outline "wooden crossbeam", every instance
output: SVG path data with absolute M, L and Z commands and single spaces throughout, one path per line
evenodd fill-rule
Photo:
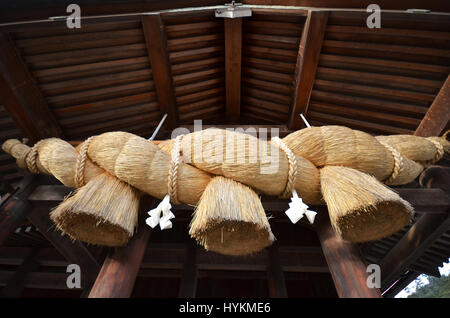
M 331 225 L 328 217 L 324 214 L 319 214 L 316 226 L 318 236 L 336 288 L 339 297 L 344 298 L 380 298 L 381 294 L 379 288 L 369 288 L 367 284 L 368 273 L 366 271 L 367 267 L 356 244 L 344 241 L 338 237 Z
M 138 273 L 146 248 L 150 236 L 151 230 L 144 220 L 145 214 L 152 202 L 149 197 L 141 198 L 140 218 L 138 225 L 137 232 L 128 243 L 127 246 L 115 248 L 105 260 L 96 280 L 89 294 L 89 298 L 127 298 L 131 296 Z
M 229 19 L 224 19 L 225 31 L 225 77 L 226 99 L 226 114 L 228 122 L 236 122 L 240 116 L 241 77 L 242 47 L 242 18 Z
M 161 16 L 158 14 L 156 15 L 144 15 L 141 19 L 151 66 L 156 92 L 162 116 L 166 113 L 168 114 L 165 127 L 172 129 L 176 128 L 178 124 L 178 113 L 176 107 L 175 95 L 172 83 L 172 78 L 170 66 L 170 61 L 167 48 L 167 41 L 165 29 Z
M 0 295 L 4 297 L 19 297 L 21 292 L 25 287 L 26 278 L 28 273 L 38 269 L 39 265 L 35 258 L 36 253 L 38 248 L 32 248 L 26 256 L 22 263 L 6 284 L 6 286 L 1 290 Z
M 443 85 L 435 99 L 417 128 L 414 134 L 418 136 L 426 137 L 435 136 L 439 136 L 443 131 L 450 119 L 450 75 L 449 75 Z
M 447 195 L 443 190 L 439 189 L 409 188 L 397 188 L 395 189 L 402 198 L 409 202 L 414 208 L 417 211 L 428 214 L 438 214 L 446 211 L 450 205 L 450 200 Z M 30 202 L 34 202 L 36 204 L 42 204 L 46 203 L 51 204 L 55 204 L 62 201 L 66 195 L 70 193 L 71 189 L 61 185 L 40 185 L 35 190 L 28 198 Z M 265 210 L 275 213 L 278 213 L 286 211 L 288 207 L 288 201 L 272 197 L 267 197 L 263 196 L 261 200 Z M 173 206 L 173 211 L 192 211 L 193 207 L 184 204 Z M 319 209 L 324 208 L 321 205 Z
M 246 271 L 246 272 L 255 271 L 263 273 L 265 278 L 268 277 L 266 273 L 269 254 L 268 250 L 264 250 L 257 254 L 238 258 L 230 256 L 226 256 L 204 250 L 201 246 L 196 246 L 196 258 L 195 262 L 198 271 L 204 272 L 224 271 L 224 270 L 237 272 Z M 278 253 L 281 267 L 285 275 L 288 273 L 300 273 L 313 272 L 324 273 L 328 272 L 328 268 L 320 247 L 318 246 L 279 246 Z M 179 270 L 177 278 L 182 276 L 182 270 L 185 269 L 186 262 L 189 256 L 186 253 L 186 245 L 179 243 L 148 243 L 141 263 L 140 270 Z M 40 265 L 44 267 L 67 267 L 68 261 L 54 248 L 49 247 L 47 248 L 40 248 L 35 256 Z M 20 265 L 31 248 L 27 247 L 10 247 L 0 246 L 0 265 Z M 101 254 L 101 247 L 92 247 L 91 252 L 96 256 Z M 143 271 L 139 276 L 146 273 Z M 214 277 L 212 273 L 209 277 Z
M 14 43 L 6 33 L 0 33 L 0 102 L 6 109 L 21 131 L 23 135 L 29 138 L 33 142 L 46 137 L 63 137 L 62 131 L 57 122 L 46 101 L 34 80 Z
M 317 11 L 309 10 L 303 31 L 300 43 L 295 71 L 295 83 L 293 103 L 288 123 L 288 129 L 297 130 L 305 126 L 298 113 L 306 114 L 314 82 L 327 23 L 328 19 L 328 11 Z

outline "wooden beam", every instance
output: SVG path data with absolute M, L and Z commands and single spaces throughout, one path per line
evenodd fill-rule
M 0 72 L 0 102 L 4 106 L 19 128 L 24 136 L 28 137 L 33 142 L 46 137 L 63 137 L 62 131 L 57 122 L 46 101 L 34 80 L 14 43 L 6 33 L 0 33 Z
M 276 243 L 267 249 L 269 250 L 268 257 L 268 263 L 267 274 L 269 289 L 269 293 L 270 297 L 275 298 L 288 298 L 284 274 L 280 262 L 278 248 L 278 244 Z
M 115 248 L 105 260 L 96 280 L 89 295 L 89 298 L 127 298 L 131 296 L 134 286 L 150 235 L 151 229 L 145 222 L 145 211 L 147 211 L 152 201 L 149 197 L 145 197 L 146 199 L 142 198 L 141 205 L 140 214 L 137 231 L 127 245 L 123 247 Z
M 309 10 L 300 42 L 295 73 L 295 86 L 293 102 L 288 124 L 288 128 L 292 130 L 297 130 L 304 127 L 303 121 L 300 119 L 299 113 L 306 115 L 312 90 L 314 84 L 317 67 L 319 62 L 320 54 L 324 37 L 328 19 L 328 11 L 317 11 Z
M 58 251 L 64 258 L 72 264 L 77 264 L 80 266 L 82 275 L 81 283 L 84 288 L 89 288 L 94 281 L 100 268 L 100 267 L 97 261 L 81 241 L 74 241 L 67 236 L 62 236 L 60 232 L 55 231 L 54 223 L 49 219 L 49 209 L 45 207 L 35 207 L 28 216 L 29 220 Z
M 166 113 L 168 114 L 166 121 L 166 127 L 170 129 L 176 128 L 178 124 L 178 114 L 176 106 L 175 94 L 173 89 L 169 55 L 168 55 L 166 34 L 164 25 L 160 15 L 144 15 L 141 19 L 151 66 L 156 92 L 162 116 Z
M 433 136 L 439 136 L 443 131 L 450 119 L 450 75 L 448 75 L 447 78 L 435 99 L 417 128 L 414 134 L 418 136 L 428 137 Z
M 234 19 L 224 18 L 225 32 L 225 82 L 226 94 L 226 114 L 228 122 L 236 122 L 240 116 L 241 77 L 242 46 L 242 18 L 236 18 Z
M 263 273 L 264 277 L 267 278 L 267 266 L 268 250 L 264 250 L 257 254 L 244 257 L 225 256 L 213 252 L 209 252 L 200 247 L 196 247 L 196 259 L 197 269 L 204 272 L 211 271 L 257 271 Z M 324 273 L 328 272 L 328 268 L 320 247 L 318 246 L 280 246 L 278 252 L 281 267 L 285 275 L 288 273 L 300 273 L 313 272 Z M 148 243 L 140 268 L 140 269 L 157 270 L 155 269 L 175 270 L 179 271 L 181 277 L 187 258 L 185 244 L 177 243 Z M 17 266 L 22 263 L 30 249 L 29 247 L 0 246 L 0 265 L 6 265 Z M 46 248 L 40 248 L 36 256 L 36 259 L 42 267 L 66 267 L 69 263 L 55 248 L 50 247 Z M 101 254 L 101 247 L 92 247 L 90 250 L 98 259 Z
M 410 188 L 396 188 L 396 190 L 402 198 L 409 202 L 413 206 L 416 211 L 420 211 L 422 213 L 433 214 L 445 212 L 450 205 L 450 200 L 445 191 L 438 189 Z M 37 205 L 46 203 L 47 204 L 55 204 L 62 201 L 66 195 L 70 193 L 71 189 L 61 185 L 42 185 L 37 187 L 33 193 L 28 197 L 29 201 Z M 265 210 L 274 213 L 284 213 L 288 207 L 288 203 L 286 200 L 263 196 L 261 200 Z M 181 204 L 173 207 L 173 211 L 192 211 L 194 207 L 185 204 Z M 313 207 L 316 208 L 323 209 L 324 206 Z
M 197 245 L 195 241 L 191 239 L 188 239 L 188 243 L 186 245 L 186 258 L 181 279 L 179 292 L 178 297 L 183 298 L 195 298 L 197 287 L 198 272 L 196 263 Z
M 385 287 L 390 284 L 417 259 L 425 252 L 432 243 L 446 231 L 447 231 L 450 225 L 450 209 L 448 213 L 428 214 L 421 216 L 402 238 L 384 257 L 379 263 L 381 269 L 382 279 L 382 286 Z
M 336 234 L 330 223 L 328 216 L 323 213 L 319 215 L 316 226 L 318 236 L 336 288 L 339 297 L 344 298 L 380 298 L 381 294 L 379 288 L 368 288 L 367 283 L 368 274 L 366 271 L 366 265 L 356 244 L 344 241 Z

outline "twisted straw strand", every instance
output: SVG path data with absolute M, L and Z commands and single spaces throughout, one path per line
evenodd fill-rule
M 94 137 L 92 136 L 91 136 L 84 142 L 80 149 L 79 155 L 78 155 L 76 164 L 75 173 L 75 178 L 74 178 L 77 189 L 78 188 L 82 187 L 85 183 L 84 176 L 84 172 L 85 164 L 87 157 L 87 151 L 89 147 L 90 143 Z
M 394 148 L 388 144 L 384 142 L 380 142 L 382 145 L 390 151 L 394 159 L 394 167 L 392 172 L 390 176 L 383 182 L 388 185 L 392 184 L 397 177 L 401 171 L 403 167 L 403 159 L 400 153 Z
M 436 152 L 435 157 L 431 160 L 430 160 L 426 163 L 431 165 L 439 161 L 444 155 L 444 149 L 442 145 L 442 144 L 437 141 L 430 138 L 427 138 L 427 140 L 433 143 L 436 148 Z
M 43 140 L 41 140 L 35 144 L 27 154 L 26 152 L 25 158 L 25 162 L 27 167 L 29 171 L 35 174 L 39 174 L 40 172 L 37 166 L 38 147 L 39 145 Z
M 291 151 L 289 147 L 279 138 L 274 136 L 271 140 L 283 151 L 288 159 L 289 170 L 288 173 L 288 179 L 285 188 L 283 192 L 280 196 L 282 198 L 289 198 L 292 194 L 294 188 L 297 175 L 297 163 L 295 154 Z
M 181 160 L 180 152 L 181 150 L 181 143 L 182 135 L 176 137 L 172 150 L 171 155 L 171 162 L 168 177 L 168 193 L 170 197 L 170 201 L 175 204 L 179 204 L 178 195 L 178 171 Z

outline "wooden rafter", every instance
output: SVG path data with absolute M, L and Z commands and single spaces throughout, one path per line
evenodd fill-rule
M 164 24 L 159 14 L 157 15 L 144 15 L 141 20 L 144 33 L 152 71 L 156 92 L 162 116 L 166 113 L 168 114 L 166 127 L 173 129 L 178 126 L 178 113 L 176 107 L 175 95 L 172 83 L 172 77 L 170 67 L 170 62 L 167 47 L 167 39 Z
M 100 268 L 100 267 L 97 261 L 91 253 L 81 241 L 74 241 L 67 236 L 62 236 L 60 232 L 55 231 L 54 224 L 49 217 L 49 208 L 44 205 L 41 207 L 36 207 L 29 213 L 28 218 L 30 221 L 42 234 L 58 251 L 66 260 L 73 264 L 78 264 L 80 267 L 83 274 L 81 282 L 83 288 L 89 288 L 94 281 Z
M 382 280 L 385 287 L 393 281 L 399 275 L 407 269 L 413 270 L 417 272 L 429 272 L 429 270 L 420 268 L 418 264 L 413 264 L 443 233 L 447 231 L 450 225 L 450 205 L 443 209 L 437 212 L 431 205 L 427 209 L 432 210 L 436 213 L 428 213 L 421 216 L 402 238 L 389 252 L 380 262 L 381 271 L 383 272 Z M 420 178 L 422 185 L 428 187 L 440 187 L 437 189 L 427 189 L 430 190 L 437 190 L 445 192 L 440 189 L 448 189 L 450 186 L 450 175 L 445 168 L 433 167 L 424 171 Z M 433 183 L 433 175 L 438 175 L 439 179 Z M 438 273 L 435 267 L 434 274 Z
M 446 231 L 450 225 L 450 213 L 440 213 L 438 214 L 427 214 L 420 217 L 404 236 L 389 252 L 380 262 L 380 266 L 382 275 L 382 285 L 386 287 L 389 284 L 401 274 L 411 264 L 423 254 L 432 243 Z
M 4 33 L 0 33 L 0 72 L 0 103 L 3 104 L 23 134 L 25 136 L 34 141 L 47 137 L 63 137 L 62 131 L 41 92 L 35 82 L 13 41 Z
M 288 125 L 288 129 L 296 130 L 303 127 L 303 123 L 298 113 L 306 114 L 315 78 L 318 62 L 319 64 L 320 53 L 328 19 L 328 11 L 316 11 L 310 10 L 307 16 L 300 43 L 297 60 L 293 103 L 290 114 Z
M 230 122 L 234 122 L 238 120 L 240 116 L 241 77 L 242 46 L 242 18 L 230 19 L 224 19 L 225 31 L 225 69 L 226 103 L 226 110 L 227 120 Z
M 449 75 L 443 85 L 438 94 L 419 125 L 416 130 L 414 134 L 418 136 L 428 137 L 431 136 L 439 136 L 448 123 L 450 119 L 450 75 Z

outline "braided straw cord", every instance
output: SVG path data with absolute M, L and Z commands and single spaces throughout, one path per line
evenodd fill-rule
M 430 138 L 427 138 L 427 140 L 433 143 L 436 148 L 437 151 L 434 158 L 433 159 L 428 161 L 427 164 L 431 165 L 439 161 L 444 155 L 444 149 L 442 145 L 442 144 L 437 141 Z
M 37 166 L 38 147 L 39 145 L 43 140 L 41 140 L 35 144 L 25 156 L 25 162 L 27 167 L 29 171 L 35 174 L 39 174 L 40 172 Z
M 288 179 L 285 188 L 283 192 L 280 196 L 282 198 L 290 198 L 294 189 L 297 173 L 297 166 L 296 157 L 295 155 L 290 149 L 281 139 L 277 137 L 274 137 L 270 140 L 279 147 L 285 154 L 288 159 L 289 170 L 288 173 Z
M 383 182 L 388 185 L 394 183 L 392 182 L 396 179 L 403 167 L 403 161 L 402 157 L 398 151 L 394 148 L 386 143 L 379 141 L 382 145 L 390 151 L 394 159 L 394 167 L 392 173 L 389 178 L 388 178 Z
M 78 155 L 75 170 L 75 176 L 74 180 L 77 188 L 78 188 L 82 187 L 85 183 L 84 176 L 84 172 L 85 164 L 87 156 L 87 151 L 89 147 L 90 143 L 94 137 L 92 136 L 91 136 L 84 142 L 80 149 L 80 151 Z
M 181 150 L 181 140 L 183 136 L 181 135 L 176 137 L 171 153 L 171 162 L 169 170 L 168 179 L 168 193 L 170 197 L 170 201 L 175 204 L 179 204 L 178 197 L 178 171 L 181 160 L 180 152 Z

